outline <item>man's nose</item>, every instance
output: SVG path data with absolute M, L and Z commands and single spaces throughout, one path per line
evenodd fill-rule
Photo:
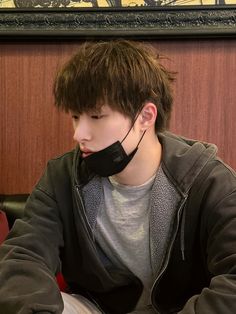
M 82 143 L 91 139 L 91 133 L 87 125 L 81 121 L 75 126 L 74 130 L 74 134 L 73 138 L 76 142 L 81 143 Z

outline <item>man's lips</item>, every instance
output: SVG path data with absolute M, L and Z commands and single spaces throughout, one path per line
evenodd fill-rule
M 92 154 L 93 152 L 89 150 L 83 149 L 81 149 L 83 159 L 84 158 L 85 158 Z
M 82 157 L 85 158 L 92 154 L 93 153 L 82 153 Z

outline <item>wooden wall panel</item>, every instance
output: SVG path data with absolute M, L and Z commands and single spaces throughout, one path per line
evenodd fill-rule
M 162 46 L 163 52 L 167 54 L 171 60 L 168 64 L 174 69 L 178 71 L 177 79 L 174 90 L 175 98 L 174 107 L 171 122 L 171 130 L 177 133 L 193 138 L 199 139 L 217 144 L 220 156 L 236 170 L 236 149 L 235 145 L 236 137 L 236 40 L 206 40 L 204 41 L 170 42 L 166 45 Z
M 56 70 L 77 48 L 79 43 L 68 43 L 0 43 L 0 50 L 0 188 L 0 193 L 25 193 L 30 192 L 45 168 L 47 160 L 64 152 L 74 147 L 75 144 L 72 139 L 73 133 L 69 116 L 58 112 L 53 105 L 52 89 L 53 79 Z M 236 69 L 236 40 L 221 40 L 160 41 L 153 43 L 160 52 L 168 56 L 170 60 L 164 63 L 171 69 L 178 72 L 177 80 L 174 86 L 175 99 L 171 125 L 171 130 L 186 136 L 216 143 L 219 148 L 219 155 L 227 162 L 236 169 L 236 150 L 235 145 L 236 133 L 235 129 L 236 113 L 235 101 L 236 97 L 235 79 Z
M 1 174 L 0 193 L 20 193 L 29 192 L 40 177 L 48 159 L 61 153 L 73 147 L 72 136 L 72 130 L 69 119 L 64 115 L 59 113 L 53 106 L 52 87 L 53 77 L 58 64 L 58 60 L 63 59 L 64 51 L 63 46 L 57 45 L 49 45 L 12 44 L 8 45 L 1 45 L 0 62 L 0 110 L 1 132 L 1 165 L 0 163 Z

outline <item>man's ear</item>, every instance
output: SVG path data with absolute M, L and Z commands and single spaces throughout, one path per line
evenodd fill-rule
M 152 126 L 156 124 L 155 123 L 157 116 L 157 107 L 151 102 L 147 102 L 144 106 L 140 114 L 140 124 L 143 131 L 146 130 Z

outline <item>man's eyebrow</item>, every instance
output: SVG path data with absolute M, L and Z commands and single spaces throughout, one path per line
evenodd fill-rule
M 69 110 L 69 113 L 72 115 L 77 115 L 79 113 L 73 110 Z
M 97 114 L 101 114 L 104 110 L 103 111 L 103 106 L 99 106 L 101 107 L 96 107 L 90 110 L 89 113 Z

